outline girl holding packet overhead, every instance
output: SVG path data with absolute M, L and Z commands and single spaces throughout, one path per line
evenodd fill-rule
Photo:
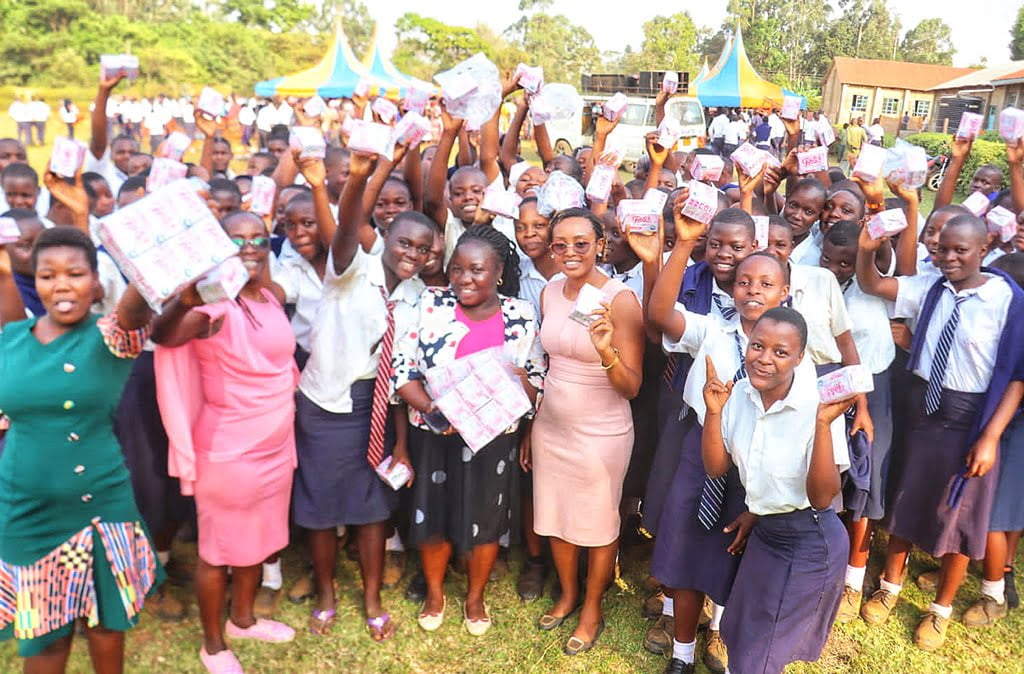
M 882 526 L 891 532 L 881 587 L 861 608 L 861 615 L 870 625 L 885 622 L 897 602 L 908 553 L 914 544 L 942 560 L 935 600 L 914 634 L 914 643 L 925 650 L 935 650 L 944 643 L 955 595 L 964 578 L 969 560 L 983 558 L 998 471 L 998 444 L 1024 393 L 1024 336 L 1020 320 L 1009 320 L 1024 313 L 1024 294 L 1004 272 L 982 267 L 988 235 L 984 222 L 972 215 L 958 215 L 949 220 L 940 232 L 936 253 L 942 276 L 880 277 L 873 263 L 880 242 L 861 232 L 856 274 L 864 291 L 895 302 L 895 315 L 916 322 L 909 367 L 915 376 L 906 405 L 903 468 L 896 480 Z
M 491 627 L 490 611 L 484 601 L 485 587 L 498 553 L 498 538 L 508 530 L 518 446 L 517 419 L 474 453 L 459 432 L 479 422 L 488 425 L 483 412 L 500 402 L 494 396 L 504 392 L 483 390 L 483 384 L 469 392 L 460 387 L 459 394 L 492 398 L 475 411 L 468 404 L 460 418 L 446 419 L 424 384 L 431 385 L 431 369 L 448 367 L 460 360 L 493 349 L 499 358 L 511 364 L 529 399 L 525 407 L 531 408 L 543 383 L 544 365 L 532 304 L 515 298 L 519 283 L 518 255 L 511 242 L 491 226 L 472 226 L 460 236 L 449 263 L 450 288 L 428 288 L 421 296 L 418 319 L 404 328 L 395 346 L 393 382 L 398 395 L 410 408 L 409 451 L 417 477 L 412 486 L 409 542 L 419 548 L 428 592 L 417 622 L 424 631 L 436 631 L 443 622 L 447 606 L 442 586 L 450 554 L 468 552 L 468 584 L 464 612 L 464 628 L 473 636 L 483 636 Z M 511 377 L 506 383 L 509 393 L 515 394 Z
M 746 493 L 747 508 L 759 518 L 752 531 L 731 592 L 722 627 L 723 637 L 729 649 L 729 671 L 735 674 L 782 672 L 786 665 L 797 660 L 816 661 L 824 647 L 839 604 L 843 570 L 848 549 L 847 533 L 830 504 L 840 489 L 840 472 L 849 465 L 843 424 L 834 423 L 850 405 L 850 399 L 821 405 L 812 368 L 799 366 L 806 359 L 807 325 L 799 313 L 784 306 L 766 311 L 752 328 L 744 362 L 747 377 L 736 382 L 719 380 L 713 359 L 706 355 L 707 382 L 703 394 L 706 410 L 701 453 L 708 477 L 720 478 L 735 465 Z

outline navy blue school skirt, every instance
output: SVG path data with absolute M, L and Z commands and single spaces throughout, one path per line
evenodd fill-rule
M 681 439 L 680 458 L 662 512 L 651 565 L 652 575 L 669 588 L 697 590 L 706 593 L 719 605 L 724 605 L 731 589 L 741 558 L 728 552 L 727 548 L 735 538 L 735 533 L 726 534 L 721 530 L 746 510 L 744 491 L 735 468 L 728 473 L 722 514 L 716 526 L 709 531 L 698 521 L 697 514 L 706 475 L 701 454 L 702 426 L 694 420 Z
M 866 500 L 860 513 L 855 513 L 855 520 L 864 517 L 873 520 L 881 520 L 885 514 L 886 494 L 893 444 L 893 420 L 892 407 L 893 401 L 890 372 L 886 371 L 873 375 L 874 391 L 867 394 L 868 407 L 874 426 L 874 439 L 870 449 L 870 482 Z M 847 500 L 844 504 L 849 511 L 851 505 Z
M 642 525 L 650 532 L 656 534 L 659 526 L 659 520 L 680 460 L 682 439 L 697 421 L 695 413 L 691 411 L 683 415 L 684 404 L 681 393 L 675 392 L 659 375 L 657 413 L 658 436 L 642 503 Z
M 114 420 L 114 430 L 120 444 L 130 476 L 134 495 L 139 511 L 149 530 L 155 535 L 162 531 L 169 523 L 190 520 L 194 517 L 194 499 L 181 495 L 179 480 L 168 475 L 168 440 L 157 403 L 153 352 L 144 351 L 137 358 L 125 386 Z
M 761 516 L 752 531 L 723 616 L 721 633 L 729 652 L 729 670 L 734 674 L 779 674 L 791 661 L 817 661 L 826 642 L 839 607 L 849 549 L 847 532 L 833 509 L 818 511 L 809 508 L 784 514 Z
M 295 429 L 298 464 L 293 483 L 293 516 L 296 524 L 307 529 L 319 530 L 332 528 L 338 525 L 355 525 L 370 524 L 387 520 L 397 505 L 397 493 L 377 475 L 367 460 L 374 380 L 359 380 L 351 387 L 352 413 L 339 414 L 326 411 L 311 401 L 301 392 L 296 393 Z M 388 436 L 385 440 L 385 450 L 393 444 L 389 422 Z
M 989 529 L 991 531 L 1018 531 L 1024 529 L 1024 498 L 1021 493 L 1024 489 L 1024 414 L 1018 413 L 1004 432 L 1001 443 L 999 475 Z
M 971 429 L 983 403 L 984 394 L 943 390 L 940 409 L 929 417 L 923 411 L 927 381 L 915 376 L 904 411 L 905 427 L 901 470 L 893 483 L 892 494 L 882 526 L 893 535 L 907 540 L 935 557 L 957 552 L 978 560 L 984 556 L 999 468 L 998 464 L 983 477 L 968 479 L 957 507 L 950 507 L 947 502 L 954 481 L 965 467 Z

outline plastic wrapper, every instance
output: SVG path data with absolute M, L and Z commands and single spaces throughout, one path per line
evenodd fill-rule
M 994 206 L 985 216 L 986 221 L 990 233 L 998 235 L 1001 242 L 1006 243 L 1010 241 L 1016 236 L 1017 230 L 1017 225 L 1016 216 L 1009 210 L 1001 206 Z
M 369 93 L 371 84 L 366 78 L 361 78 L 356 84 L 353 90 L 353 95 L 359 97 L 365 98 Z
M 628 99 L 623 93 L 618 92 L 605 102 L 602 107 L 602 115 L 610 121 L 616 121 L 621 118 L 628 106 Z
M 303 113 L 309 117 L 319 117 L 323 115 L 327 107 L 326 103 L 322 97 L 318 95 L 314 95 L 305 102 L 303 106 Z
M 253 176 L 249 196 L 250 211 L 259 215 L 268 215 L 272 213 L 276 194 L 276 183 L 272 178 L 267 176 L 258 175 Z
M 291 148 L 299 151 L 299 158 L 314 158 L 323 159 L 326 154 L 326 142 L 320 129 L 315 127 L 301 126 L 292 127 L 289 143 Z
M 570 314 L 570 319 L 588 328 L 597 318 L 592 313 L 602 308 L 602 302 L 606 301 L 603 291 L 587 282 L 581 287 L 572 311 Z
M 656 187 L 647 189 L 643 198 L 644 201 L 651 204 L 656 210 L 660 214 L 663 210 L 669 194 Z
M 586 197 L 592 201 L 600 202 L 604 202 L 608 200 L 613 185 L 617 174 L 617 169 L 609 165 L 602 164 L 595 166 L 591 173 L 585 192 Z
M 539 214 L 544 217 L 549 217 L 555 212 L 574 207 L 583 207 L 585 203 L 583 187 L 573 178 L 560 171 L 553 171 L 542 186 L 537 189 L 537 206 Z
M 824 146 L 830 146 L 836 139 L 835 133 L 833 127 L 829 124 L 822 121 L 818 126 L 816 130 L 816 138 L 819 143 Z
M 666 116 L 657 129 L 658 133 L 657 144 L 667 149 L 672 150 L 682 133 L 681 125 L 676 119 Z
M 192 143 L 192 139 L 185 133 L 179 131 L 175 131 L 168 135 L 164 142 L 159 149 L 160 155 L 175 160 L 180 161 Z
M 398 108 L 393 102 L 386 98 L 378 97 L 373 102 L 371 106 L 372 111 L 378 115 L 384 124 L 389 124 L 398 116 Z
M 162 157 L 157 157 L 153 159 L 149 174 L 146 180 L 147 192 L 153 192 L 173 182 L 183 178 L 187 175 L 188 167 L 181 162 L 173 159 Z
M 407 484 L 412 474 L 409 468 L 404 464 L 393 462 L 393 456 L 389 455 L 377 466 L 375 470 L 379 477 L 393 489 L 397 491 Z
M 719 180 L 724 168 L 724 162 L 722 158 L 717 155 L 707 154 L 695 154 L 690 167 L 690 174 L 696 180 L 704 182 L 710 182 Z
M 966 111 L 962 113 L 956 134 L 956 138 L 969 139 L 976 139 L 981 132 L 984 124 L 984 117 L 980 114 Z
M 664 73 L 661 85 L 661 90 L 669 94 L 674 94 L 678 91 L 679 81 L 679 77 L 677 71 L 668 71 Z
M 865 365 L 852 365 L 833 371 L 817 379 L 817 384 L 820 401 L 825 404 L 843 400 L 857 394 L 868 393 L 874 390 L 872 373 Z
M 999 134 L 1006 142 L 1013 143 L 1024 137 L 1024 111 L 1015 107 L 1009 107 L 1002 110 L 999 117 Z
M 583 100 L 572 85 L 557 83 L 551 83 L 543 86 L 538 94 L 531 99 L 531 112 L 535 124 L 545 124 L 551 121 L 569 120 L 580 114 L 583 107 Z
M 415 112 L 423 116 L 430 98 L 431 92 L 415 87 L 410 87 L 407 91 L 402 103 L 407 112 Z
M 454 117 L 465 119 L 467 130 L 479 129 L 496 111 L 502 100 L 502 87 L 497 67 L 482 53 L 478 53 L 449 70 L 435 75 L 435 79 L 442 88 L 442 94 L 447 111 Z
M 798 174 L 804 175 L 828 170 L 828 150 L 827 146 L 818 146 L 804 152 L 799 152 L 796 156 L 798 167 Z
M 794 96 L 783 96 L 783 103 L 779 115 L 782 119 L 793 120 L 799 119 L 802 101 L 800 97 Z
M 908 225 L 904 211 L 898 208 L 881 211 L 868 220 L 866 226 L 868 233 L 872 239 L 891 236 L 903 231 Z
M 984 216 L 991 206 L 991 202 L 985 195 L 980 192 L 973 192 L 960 204 L 968 209 L 971 213 L 980 218 Z
M 394 144 L 408 146 L 413 148 L 417 147 L 431 130 L 430 122 L 420 114 L 410 110 L 399 119 L 392 132 Z
M 85 143 L 67 138 L 62 135 L 55 138 L 49 165 L 49 170 L 57 175 L 72 178 L 83 164 L 88 149 Z
M 100 58 L 101 79 L 108 79 L 118 75 L 122 75 L 130 80 L 136 79 L 139 74 L 139 61 L 137 56 L 129 54 L 103 54 Z
M 681 210 L 682 215 L 689 218 L 705 224 L 710 223 L 717 211 L 718 203 L 718 189 L 697 180 L 691 180 L 688 184 L 689 195 Z
M 16 221 L 10 217 L 0 217 L 0 245 L 5 245 L 17 242 L 21 238 L 20 230 Z
M 392 127 L 382 124 L 356 119 L 352 119 L 347 146 L 350 150 L 380 155 L 388 159 L 393 157 L 394 140 Z
M 770 221 L 768 216 L 752 216 L 754 221 L 755 233 L 755 242 L 757 250 L 763 250 L 767 249 L 770 233 Z
M 196 105 L 198 110 L 214 117 L 219 117 L 225 115 L 225 99 L 220 93 L 210 87 L 204 87 L 201 92 Z
M 518 83 L 528 94 L 535 94 L 542 88 L 544 83 L 543 70 L 541 66 L 528 66 L 523 63 L 519 63 L 513 76 L 519 76 Z
M 858 177 L 867 182 L 872 182 L 882 175 L 886 158 L 886 150 L 878 146 L 865 143 L 862 147 L 853 170 L 853 175 Z
M 924 148 L 912 145 L 901 140 L 897 140 L 894 146 L 888 150 L 883 170 L 891 181 L 916 190 L 923 185 L 927 177 L 927 156 Z
M 249 273 L 241 260 L 237 257 L 231 257 L 197 280 L 196 289 L 205 304 L 212 304 L 220 301 L 236 299 L 242 289 L 249 280 Z
M 661 210 L 655 203 L 650 202 L 645 199 L 623 199 L 618 202 L 616 210 L 616 216 L 619 221 L 621 230 L 625 232 L 648 235 L 657 233 L 659 225 Z
M 509 218 L 514 220 L 519 218 L 519 205 L 523 199 L 513 191 L 507 191 L 499 187 L 492 187 L 486 189 L 480 208 L 495 214 Z
M 755 147 L 748 142 L 743 142 L 730 156 L 735 165 L 738 165 L 747 176 L 755 176 L 759 174 L 765 163 L 765 152 Z

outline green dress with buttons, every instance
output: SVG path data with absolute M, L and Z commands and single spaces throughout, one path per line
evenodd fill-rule
M 35 655 L 70 631 L 76 618 L 111 629 L 125 630 L 136 623 L 144 598 L 164 577 L 134 500 L 129 476 L 113 426 L 119 399 L 145 336 L 143 331 L 125 332 L 114 319 L 92 316 L 45 346 L 33 334 L 36 318 L 7 325 L 0 335 L 0 408 L 12 421 L 0 462 L 0 640 L 17 638 L 20 655 Z

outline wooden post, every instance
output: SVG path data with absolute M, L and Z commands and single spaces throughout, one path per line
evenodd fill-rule
M 949 123 L 949 119 L 948 117 L 944 119 L 943 124 L 942 132 L 945 134 L 949 133 L 948 129 Z

